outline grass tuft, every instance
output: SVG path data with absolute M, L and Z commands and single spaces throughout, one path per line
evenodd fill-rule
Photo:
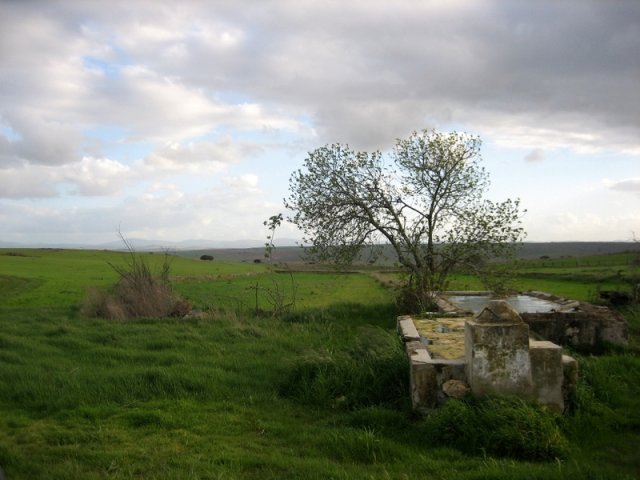
M 380 462 L 388 462 L 396 460 L 401 456 L 400 450 L 396 448 L 374 430 L 370 428 L 342 430 L 327 433 L 322 439 L 323 443 L 323 448 L 330 457 L 336 461 L 360 464 L 376 464 Z
M 92 318 L 102 318 L 116 320 L 125 320 L 133 318 L 177 316 L 184 317 L 191 309 L 191 305 L 175 294 L 169 280 L 170 264 L 169 255 L 165 254 L 164 260 L 159 272 L 154 272 L 143 256 L 137 254 L 129 244 L 123 239 L 129 250 L 129 260 L 125 266 L 118 266 L 110 264 L 119 276 L 117 283 L 110 291 L 106 291 L 93 288 L 89 290 L 81 311 L 84 316 Z
M 569 444 L 557 424 L 557 417 L 544 409 L 534 406 L 519 398 L 503 397 L 491 397 L 481 400 L 450 400 L 441 408 L 434 411 L 426 417 L 421 427 L 421 431 L 426 441 L 432 445 L 453 447 L 468 453 L 485 454 L 501 457 L 508 457 L 523 460 L 550 460 L 567 457 Z

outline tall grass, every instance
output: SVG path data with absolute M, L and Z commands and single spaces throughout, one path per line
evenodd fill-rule
M 105 261 L 122 261 L 122 253 L 37 251 L 23 257 L 0 257 L 0 274 L 11 293 L 0 297 L 0 464 L 9 479 L 199 478 L 322 479 L 380 478 L 499 479 L 638 478 L 640 463 L 638 456 L 640 397 L 638 351 L 633 347 L 611 351 L 600 357 L 580 357 L 581 384 L 567 416 L 549 417 L 544 410 L 510 399 L 448 403 L 444 410 L 423 418 L 409 411 L 407 362 L 396 338 L 392 293 L 365 275 L 299 274 L 299 308 L 281 318 L 254 316 L 247 309 L 211 308 L 201 319 L 142 318 L 121 322 L 83 318 L 77 311 L 86 284 L 107 286 L 118 280 Z M 174 288 L 199 307 L 213 306 L 212 294 L 252 294 L 243 289 L 259 278 L 265 267 L 246 264 L 230 265 L 175 258 Z M 153 268 L 161 267 L 161 255 L 143 255 Z M 638 334 L 637 311 L 632 318 L 632 337 Z
M 189 300 L 199 309 L 220 308 L 227 310 L 242 310 L 249 313 L 256 311 L 256 292 L 258 293 L 257 304 L 259 310 L 269 311 L 273 308 L 270 299 L 264 294 L 265 289 L 272 288 L 274 281 L 280 283 L 284 289 L 289 287 L 291 279 L 288 273 L 266 273 L 246 274 L 211 280 L 194 278 L 179 279 L 175 283 L 175 290 Z M 362 305 L 371 304 L 379 305 L 392 300 L 392 293 L 366 274 L 352 273 L 344 273 L 292 272 L 296 288 L 296 309 L 302 313 L 308 309 L 324 308 L 336 304 L 343 304 L 354 302 Z
M 420 428 L 426 442 L 432 445 L 441 445 L 453 447 L 469 453 L 511 457 L 523 460 L 551 460 L 568 457 L 569 443 L 559 428 L 556 415 L 541 408 L 534 406 L 519 398 L 496 397 L 479 400 L 450 400 L 441 408 L 427 416 Z
M 354 346 L 344 352 L 336 352 L 326 349 L 309 353 L 295 366 L 280 389 L 280 393 L 303 403 L 331 408 L 354 409 L 373 406 L 386 406 L 392 408 L 409 409 L 408 382 L 408 362 L 396 336 L 376 328 L 361 328 L 354 340 Z

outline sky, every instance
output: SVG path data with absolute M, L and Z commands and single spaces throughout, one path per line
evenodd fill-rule
M 491 177 L 489 199 L 519 198 L 527 211 L 523 218 L 528 241 L 627 241 L 640 236 L 640 2 L 636 0 L 492 0 L 304 1 L 297 0 L 195 1 L 0 0 L 0 244 L 102 243 L 117 240 L 119 229 L 127 238 L 144 238 L 169 243 L 190 239 L 217 241 L 254 240 L 258 246 L 267 233 L 262 221 L 283 210 L 291 173 L 302 166 L 308 152 L 329 143 L 348 143 L 353 149 L 386 151 L 413 130 L 463 131 L 482 137 L 482 163 Z M 294 225 L 282 225 L 277 238 L 301 238 Z

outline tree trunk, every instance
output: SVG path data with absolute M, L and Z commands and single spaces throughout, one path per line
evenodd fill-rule
M 435 307 L 435 296 L 433 287 L 429 273 L 421 271 L 421 272 L 414 272 L 413 292 L 416 300 L 416 307 L 421 311 L 432 311 Z

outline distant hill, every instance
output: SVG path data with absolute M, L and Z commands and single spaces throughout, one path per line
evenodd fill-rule
M 223 249 L 254 248 L 261 246 L 264 242 L 260 240 L 253 240 L 249 239 L 241 240 L 213 240 L 199 239 L 185 240 L 176 242 L 155 240 L 139 239 L 134 238 L 132 239 L 126 238 L 133 245 L 136 250 L 188 250 Z M 99 248 L 114 249 L 123 249 L 123 243 L 120 239 L 111 242 L 105 243 L 99 246 Z
M 264 241 L 256 240 L 217 241 L 213 240 L 189 240 L 177 242 L 167 242 L 133 238 L 128 240 L 138 252 L 171 250 L 182 256 L 197 258 L 204 254 L 210 255 L 219 260 L 250 262 L 259 259 L 264 260 Z M 619 253 L 627 251 L 640 251 L 640 243 L 636 242 L 526 242 L 520 248 L 518 256 L 524 259 L 535 259 L 544 256 L 551 258 L 573 257 Z M 79 249 L 121 250 L 125 248 L 121 240 L 117 240 L 96 245 L 78 244 L 23 244 L 0 241 L 0 248 L 56 248 Z M 296 242 L 291 239 L 281 239 L 274 253 L 275 262 L 295 262 L 304 261 L 304 249 L 299 246 L 292 246 Z M 383 265 L 393 265 L 396 261 L 396 256 L 389 244 L 382 247 L 383 254 L 377 263 Z M 368 263 L 371 250 L 366 248 L 360 257 L 361 263 Z
M 197 239 L 178 241 L 151 240 L 138 238 L 125 238 L 137 251 L 189 250 L 228 249 L 261 248 L 264 244 L 264 240 L 254 240 L 250 239 L 238 240 L 209 240 Z M 114 241 L 105 242 L 98 244 L 86 244 L 59 242 L 57 243 L 47 243 L 43 242 L 33 243 L 10 242 L 0 241 L 0 248 L 52 248 L 75 249 L 116 250 L 122 250 L 126 248 L 121 240 L 112 240 Z M 281 239 L 279 243 L 282 245 L 292 246 L 296 244 L 296 241 L 292 239 Z
M 519 258 L 538 258 L 542 256 L 548 256 L 551 258 L 557 258 L 575 256 L 583 256 L 609 254 L 631 251 L 640 251 L 640 244 L 632 242 L 525 242 L 519 252 Z
M 528 242 L 523 244 L 518 253 L 518 258 L 533 259 L 545 256 L 552 258 L 559 258 L 610 254 L 631 251 L 640 251 L 640 244 L 631 242 Z M 206 249 L 182 250 L 176 251 L 179 255 L 197 258 L 204 254 L 213 256 L 215 259 L 231 261 L 253 261 L 257 259 L 264 260 L 264 248 L 208 248 Z M 274 249 L 274 261 L 279 262 L 293 262 L 304 261 L 304 250 L 300 247 L 283 246 Z M 396 261 L 396 257 L 391 246 L 383 246 L 383 254 L 378 262 L 382 264 L 392 264 Z M 361 262 L 366 263 L 369 257 L 368 251 L 366 249 L 361 256 Z
M 178 250 L 176 253 L 181 256 L 185 256 L 193 258 L 199 258 L 203 255 L 208 255 L 212 256 L 217 260 L 248 262 L 252 262 L 256 260 L 265 261 L 264 255 L 265 249 L 261 247 L 259 248 L 213 248 L 189 250 Z M 285 246 L 274 249 L 273 256 L 275 262 L 297 262 L 304 261 L 304 251 L 301 247 Z

